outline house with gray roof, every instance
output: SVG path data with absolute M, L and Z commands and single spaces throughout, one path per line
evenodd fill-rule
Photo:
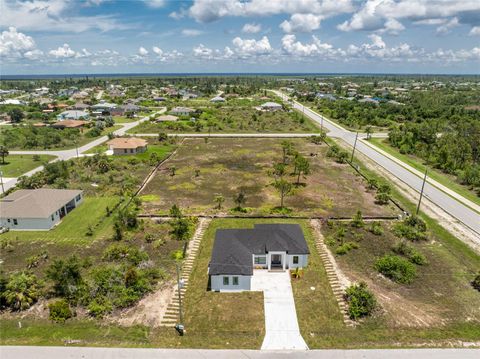
M 40 189 L 24 189 L 18 190 L 5 197 L 0 200 L 0 226 L 8 228 L 11 230 L 31 230 L 36 231 L 45 230 L 49 230 L 61 222 L 63 218 L 83 201 L 83 193 L 81 190 L 49 189 L 44 188 Z
M 307 267 L 308 257 L 310 253 L 301 228 L 298 224 L 255 224 L 253 229 L 217 229 L 208 271 L 211 291 L 243 291 L 251 289 L 251 280 L 255 269 L 276 270 L 283 270 Z

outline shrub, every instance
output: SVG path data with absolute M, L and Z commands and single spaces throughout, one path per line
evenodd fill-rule
M 413 247 L 404 241 L 402 241 L 392 248 L 393 251 L 398 254 L 403 255 L 409 259 L 412 263 L 419 265 L 423 265 L 427 263 L 427 261 L 424 255 L 419 252 Z
M 183 250 L 179 249 L 180 250 L 177 250 L 173 252 L 172 251 L 171 257 L 172 259 L 177 260 L 182 260 L 184 258 L 183 255 Z
M 375 263 L 375 269 L 385 276 L 393 281 L 398 283 L 407 284 L 412 282 L 416 275 L 416 269 L 414 265 L 407 260 L 401 257 L 393 255 L 386 255 L 379 259 Z
M 126 259 L 132 264 L 137 265 L 142 262 L 148 260 L 148 254 L 140 249 L 123 244 L 113 244 L 106 248 L 103 254 L 102 259 L 109 261 L 116 261 Z
M 7 306 L 8 306 L 13 310 L 23 310 L 28 308 L 37 301 L 40 295 L 40 285 L 35 275 L 28 272 L 16 272 L 11 274 L 5 286 L 5 290 L 3 291 L 2 296 Z
M 351 319 L 356 320 L 362 317 L 368 316 L 372 313 L 376 306 L 376 300 L 374 296 L 367 288 L 366 283 L 362 282 L 359 284 L 354 284 L 346 289 L 345 298 L 348 304 L 348 312 Z
M 351 226 L 356 228 L 360 228 L 364 227 L 364 222 L 362 216 L 362 212 L 359 210 L 357 210 L 356 214 L 355 214 L 350 223 Z
M 396 224 L 393 229 L 394 234 L 400 237 L 413 241 L 427 240 L 427 235 L 426 231 L 427 229 L 426 224 L 420 217 L 416 216 L 410 216 L 405 219 L 401 222 Z
M 336 252 L 337 255 L 342 255 L 346 254 L 352 249 L 356 249 L 358 248 L 358 244 L 354 242 L 347 242 L 337 247 Z
M 55 322 L 60 323 L 62 323 L 73 316 L 73 314 L 67 301 L 62 299 L 48 305 L 49 311 L 49 318 Z
M 369 228 L 369 231 L 373 234 L 378 236 L 383 234 L 384 232 L 383 228 L 380 222 L 372 222 Z
M 104 316 L 106 314 L 112 311 L 113 307 L 111 302 L 105 298 L 101 297 L 97 299 L 95 299 L 89 304 L 87 308 L 90 315 L 94 317 L 100 318 Z
M 480 273 L 478 273 L 474 279 L 471 283 L 471 284 L 476 290 L 480 291 Z
M 53 261 L 53 262 L 46 271 L 46 277 L 53 281 L 54 289 L 55 293 L 59 296 L 67 298 L 69 301 L 78 298 L 78 292 L 83 282 L 80 262 L 76 256 L 70 256 L 67 260 L 59 259 Z

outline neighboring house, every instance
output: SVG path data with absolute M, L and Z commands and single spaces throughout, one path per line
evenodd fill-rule
M 316 98 L 321 99 L 326 99 L 332 101 L 336 101 L 336 97 L 334 95 L 327 93 L 317 93 L 316 96 Z
M 114 108 L 110 110 L 110 114 L 113 116 L 122 116 L 128 113 L 130 113 L 135 114 L 141 110 L 142 109 L 138 106 L 134 104 L 129 103 L 129 104 L 119 106 Z
M 105 102 L 106 101 L 102 101 L 90 107 L 93 111 L 108 111 L 108 112 L 117 107 L 117 104 Z
M 118 137 L 120 138 L 115 138 L 107 142 L 110 151 L 111 149 L 114 155 L 134 154 L 146 152 L 147 148 L 147 141 L 143 139 L 133 137 L 129 138 L 122 138 Z
M 17 99 L 7 99 L 5 100 L 0 102 L 0 104 L 7 105 L 25 105 L 25 102 L 22 101 Z
M 84 126 L 88 123 L 87 121 L 77 120 L 61 120 L 63 121 L 59 121 L 51 125 L 51 127 L 62 129 L 67 128 L 79 128 Z
M 89 109 L 90 107 L 89 105 L 81 102 L 78 102 L 70 108 L 74 109 L 72 110 L 77 110 L 84 111 Z
M 81 92 L 77 92 L 71 95 L 71 98 L 77 100 L 81 99 L 85 99 L 85 98 L 89 97 L 89 95 L 88 93 L 84 91 L 79 91 Z
M 79 205 L 83 200 L 83 192 L 79 190 L 51 189 L 22 189 L 14 192 L 0 200 L 0 226 L 9 228 L 11 230 L 49 230 L 59 223 L 65 215 L 66 215 Z
M 185 107 L 174 107 L 170 112 L 170 114 L 178 116 L 188 116 L 196 112 L 196 110 L 191 108 Z
M 157 102 L 162 102 L 166 101 L 166 98 L 164 97 L 154 97 L 153 100 Z
M 178 117 L 177 116 L 169 115 L 163 115 L 156 118 L 156 122 L 171 121 L 177 121 L 178 119 Z
M 307 267 L 308 262 L 309 250 L 301 228 L 298 224 L 256 224 L 253 229 L 217 229 L 208 270 L 212 291 L 239 291 L 250 290 L 253 273 L 253 269 L 282 270 Z
M 274 102 L 266 102 L 261 105 L 260 104 L 260 109 L 266 111 L 276 111 L 281 110 L 283 109 L 282 105 Z
M 57 119 L 58 121 L 69 120 L 78 120 L 87 119 L 89 118 L 89 114 L 87 112 L 78 110 L 69 110 L 61 113 L 57 115 Z
M 223 97 L 217 96 L 213 98 L 209 101 L 213 103 L 218 103 L 225 102 L 225 99 Z

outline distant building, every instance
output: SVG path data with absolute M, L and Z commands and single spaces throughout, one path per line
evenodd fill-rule
M 178 119 L 178 117 L 173 115 L 163 115 L 156 118 L 157 123 L 158 122 L 171 121 L 177 121 Z
M 84 111 L 90 108 L 90 105 L 84 104 L 86 103 L 78 102 L 76 104 L 71 107 L 71 109 L 75 110 L 79 110 Z
M 7 99 L 5 100 L 0 102 L 0 104 L 7 105 L 25 105 L 25 102 L 22 101 L 17 99 Z
M 87 121 L 77 120 L 61 120 L 63 121 L 59 121 L 53 124 L 52 127 L 61 129 L 68 128 L 80 128 L 84 126 L 88 123 Z
M 213 98 L 210 101 L 210 102 L 217 103 L 225 102 L 225 99 L 223 97 L 217 96 Z
M 11 230 L 49 230 L 59 223 L 63 218 L 83 201 L 83 192 L 79 190 L 51 189 L 22 189 L 14 192 L 0 200 L 0 225 Z
M 284 107 L 280 104 L 273 102 L 266 102 L 261 105 L 260 104 L 260 109 L 266 111 L 276 111 L 284 109 L 282 108 Z
M 316 96 L 316 98 L 321 99 L 326 99 L 332 101 L 336 101 L 336 97 L 334 95 L 327 93 L 317 93 Z
M 196 110 L 191 108 L 185 107 L 174 107 L 170 112 L 170 114 L 178 116 L 188 116 L 196 112 Z
M 63 112 L 56 116 L 58 121 L 69 120 L 82 120 L 89 119 L 89 115 L 87 112 L 78 110 L 69 110 Z
M 143 139 L 134 137 L 126 138 L 122 138 L 118 137 L 120 138 L 115 138 L 107 142 L 110 151 L 111 149 L 114 155 L 121 155 L 142 153 L 147 150 L 147 141 Z

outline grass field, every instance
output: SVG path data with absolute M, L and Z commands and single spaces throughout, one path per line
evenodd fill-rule
M 15 155 L 11 154 L 5 158 L 5 163 L 0 163 L 0 171 L 2 171 L 4 177 L 18 177 L 31 170 L 42 165 L 44 162 L 48 162 L 56 157 L 55 156 L 45 155 L 39 155 L 37 160 L 34 159 L 34 155 Z
M 462 196 L 475 203 L 480 205 L 480 197 L 467 187 L 457 182 L 453 176 L 451 176 L 431 167 L 428 167 L 428 177 L 438 182 L 448 188 L 456 192 Z M 398 150 L 391 146 L 389 144 L 387 139 L 373 138 L 368 141 L 389 154 L 397 158 L 417 170 L 423 173 L 425 172 L 426 167 L 422 159 L 412 155 L 401 154 Z
M 280 145 L 281 141 L 276 139 L 210 139 L 207 143 L 202 139 L 190 139 L 185 141 L 178 151 L 158 172 L 142 193 L 142 195 L 156 195 L 157 199 L 150 200 L 143 208 L 149 213 L 165 213 L 175 203 L 191 214 L 213 214 L 229 212 L 235 206 L 233 199 L 240 191 L 244 191 L 246 198 L 247 215 L 254 214 L 271 214 L 280 203 L 279 195 L 272 185 L 273 178 L 270 174 L 273 163 L 281 161 L 282 153 Z M 388 206 L 380 206 L 374 203 L 374 193 L 366 191 L 364 181 L 347 165 L 338 164 L 325 157 L 327 145 L 315 145 L 306 140 L 292 140 L 298 151 L 308 158 L 310 162 L 311 174 L 300 181 L 304 184 L 296 187 L 293 195 L 285 198 L 285 203 L 293 215 L 307 214 L 321 216 L 351 216 L 360 208 L 365 215 L 394 215 L 396 210 Z M 214 199 L 216 195 L 223 195 L 225 201 L 221 210 L 216 209 Z M 290 181 L 295 182 L 296 176 L 286 176 Z M 175 175 L 172 176 L 172 167 L 175 167 Z

